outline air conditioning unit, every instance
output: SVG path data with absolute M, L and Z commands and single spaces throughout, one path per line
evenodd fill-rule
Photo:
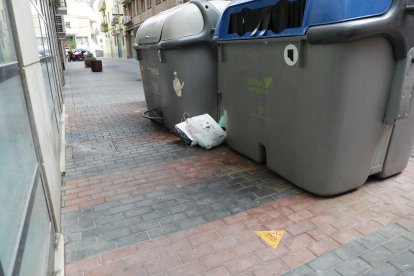
M 57 35 L 59 39 L 65 39 L 66 37 L 66 30 L 64 16 L 62 15 L 55 15 L 55 22 Z
M 184 0 L 176 0 L 176 6 L 180 5 L 185 3 Z
M 128 24 L 132 22 L 132 17 L 130 16 L 123 16 L 123 23 L 124 25 Z

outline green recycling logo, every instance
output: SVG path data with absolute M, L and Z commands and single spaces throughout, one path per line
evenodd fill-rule
M 267 76 L 262 79 L 248 78 L 247 81 L 248 87 L 248 91 L 252 93 L 263 94 L 268 94 L 269 92 L 269 90 L 273 82 L 273 78 L 271 76 Z

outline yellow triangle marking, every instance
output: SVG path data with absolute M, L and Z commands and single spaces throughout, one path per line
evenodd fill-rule
M 256 234 L 264 241 L 268 244 L 274 249 L 276 249 L 278 246 L 285 232 L 284 230 L 280 230 L 276 231 L 255 231 Z

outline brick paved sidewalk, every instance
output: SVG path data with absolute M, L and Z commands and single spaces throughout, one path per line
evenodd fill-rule
M 332 198 L 319 198 L 302 191 L 261 166 L 252 162 L 224 146 L 208 151 L 183 146 L 175 136 L 162 127 L 140 117 L 145 108 L 142 85 L 134 70 L 130 72 L 115 61 L 105 60 L 103 73 L 92 73 L 80 63 L 67 64 L 68 84 L 65 95 L 67 115 L 66 160 L 67 171 L 62 192 L 63 231 L 66 239 L 66 275 L 278 275 L 286 272 L 290 275 L 357 275 L 366 273 L 370 275 L 397 275 L 414 271 L 414 162 L 410 161 L 409 165 L 403 173 L 387 180 L 369 179 L 368 183 L 356 191 Z M 277 249 L 272 249 L 255 234 L 255 230 L 282 230 L 286 231 Z

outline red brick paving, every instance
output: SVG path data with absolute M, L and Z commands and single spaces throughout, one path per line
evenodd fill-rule
M 148 192 L 157 191 L 176 186 L 178 182 L 181 186 L 191 184 L 200 180 L 206 180 L 210 178 L 228 174 L 232 172 L 245 171 L 251 169 L 258 169 L 257 165 L 228 149 L 223 147 L 212 151 L 206 151 L 197 155 L 178 159 L 160 164 L 156 166 L 152 165 L 148 167 L 144 166 L 137 169 L 120 170 L 115 173 L 105 174 L 105 173 L 95 176 L 65 180 L 65 184 L 62 188 L 63 193 L 62 198 L 62 213 L 70 212 L 76 210 L 93 206 L 102 203 L 130 197 L 134 197 Z M 177 139 L 176 135 L 170 134 L 176 141 Z
M 254 275 L 276 275 L 299 266 L 341 245 L 357 239 L 366 233 L 375 231 L 390 223 L 398 223 L 410 229 L 414 229 L 414 164 L 411 160 L 408 167 L 402 174 L 384 181 L 373 179 L 358 190 L 334 198 L 321 198 L 306 194 L 284 199 L 232 216 L 151 240 L 72 263 L 66 266 L 67 275 L 96 275 L 149 275 L 160 273 L 171 275 L 188 275 L 206 273 L 206 275 L 240 275 L 247 273 Z M 279 248 L 273 250 L 254 234 L 253 230 L 278 230 L 277 225 L 289 231 L 282 239 Z

